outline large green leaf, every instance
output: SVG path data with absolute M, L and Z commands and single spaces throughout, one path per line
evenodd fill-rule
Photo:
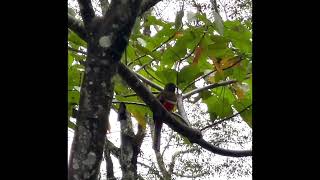
M 160 71 L 156 71 L 155 73 L 160 79 L 164 84 L 171 83 L 175 83 L 176 81 L 176 76 L 177 72 L 175 70 L 171 69 L 164 69 Z
M 247 96 L 245 96 L 247 97 L 241 100 L 242 101 L 238 100 L 240 101 L 235 101 L 234 104 L 235 109 L 239 112 L 243 110 L 248 106 L 252 104 L 252 102 L 251 97 Z M 247 124 L 251 127 L 252 127 L 252 108 L 249 108 L 251 109 L 245 111 L 240 114 L 240 115 Z
M 208 112 L 214 116 L 219 117 L 217 118 L 222 118 L 227 117 L 231 115 L 233 111 L 232 110 L 230 102 L 228 98 L 221 96 L 223 95 L 218 96 L 216 95 L 212 95 L 212 96 L 202 101 L 207 105 L 208 109 Z
M 200 70 L 199 66 L 195 65 L 189 65 L 184 67 L 183 67 L 179 73 L 179 78 L 178 82 L 179 84 L 186 83 L 190 82 L 201 75 L 203 74 L 200 71 Z
M 234 46 L 239 49 L 239 51 L 243 53 L 248 54 L 252 52 L 252 43 L 250 40 L 252 37 L 251 31 L 244 25 L 242 24 L 238 21 L 226 21 L 225 24 L 225 32 L 224 36 L 232 41 Z
M 87 45 L 87 43 L 79 37 L 76 33 L 72 32 L 70 34 L 69 32 L 68 38 L 68 42 L 74 49 L 78 49 L 79 45 L 80 46 L 86 47 Z

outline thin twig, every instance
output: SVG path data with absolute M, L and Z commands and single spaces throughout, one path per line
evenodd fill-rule
M 183 95 L 183 99 L 185 98 L 189 98 L 191 96 L 195 94 L 206 90 L 211 89 L 222 86 L 224 86 L 235 83 L 236 82 L 238 81 L 236 80 L 228 80 L 230 81 L 219 82 L 221 83 L 216 83 L 205 86 L 204 87 L 193 90 Z
M 134 94 L 123 95 L 121 96 L 126 98 L 127 97 L 137 96 L 137 94 L 135 92 Z M 151 92 L 154 94 L 159 94 L 161 92 L 158 91 L 156 92 Z
M 151 52 L 153 52 L 160 48 L 161 47 L 168 42 L 173 38 L 174 38 L 176 33 L 172 33 L 174 34 L 172 35 L 165 41 L 158 46 L 154 48 Z M 148 55 L 149 54 L 145 54 L 141 56 L 140 56 L 129 63 L 128 66 L 132 65 L 135 61 L 137 61 L 142 58 Z M 152 61 L 154 60 L 150 61 L 150 64 Z
M 145 83 L 156 89 L 160 91 L 164 90 L 163 89 L 162 87 L 156 84 L 143 76 L 137 73 L 135 73 L 136 76 Z
M 249 109 L 252 105 L 251 103 L 250 105 L 249 105 L 245 108 L 239 112 L 221 120 L 213 123 L 213 124 L 207 126 L 201 129 L 200 131 L 202 131 L 206 129 L 214 126 L 221 123 L 234 117 L 240 114 Z
M 211 71 L 210 72 L 199 77 L 188 84 L 182 91 L 183 92 L 185 92 L 185 90 L 196 82 L 200 80 L 201 79 L 205 78 L 216 71 L 216 69 Z M 228 70 L 227 69 L 231 68 L 239 63 L 243 60 L 245 59 L 241 58 L 239 60 L 230 66 L 226 68 L 222 69 L 224 70 Z
M 143 103 L 137 102 L 123 101 L 112 101 L 112 103 L 122 103 L 136 105 L 142 106 L 146 107 L 147 105 Z
M 80 53 L 86 55 L 87 55 L 87 53 L 81 50 L 78 50 L 71 47 L 68 47 L 69 50 Z

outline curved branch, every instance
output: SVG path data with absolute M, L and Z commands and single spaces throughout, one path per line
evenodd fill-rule
M 162 0 L 144 0 L 142 4 L 141 5 L 140 10 L 138 14 L 138 16 L 144 15 L 142 14 L 147 11 L 148 11 L 148 10 Z
M 110 150 L 111 154 L 112 154 L 117 158 L 119 159 L 120 155 L 120 148 L 116 147 L 112 142 L 107 139 L 106 138 L 105 148 Z
M 189 153 L 190 153 L 199 149 L 200 148 L 194 147 L 193 148 L 181 151 L 179 151 L 175 152 L 171 159 L 171 163 L 169 165 L 169 173 L 171 173 L 172 175 L 174 167 L 175 166 L 176 158 L 182 154 Z
M 80 9 L 80 13 L 84 23 L 85 27 L 89 26 L 88 25 L 92 20 L 95 16 L 95 14 L 94 10 L 92 6 L 91 0 L 78 0 L 79 7 Z
M 177 97 L 177 105 L 179 114 L 180 114 L 187 124 L 189 127 L 190 125 L 190 121 L 188 119 L 187 114 L 184 108 L 182 95 L 179 94 Z
M 148 170 L 150 171 L 154 174 L 158 176 L 160 180 L 163 180 L 163 177 L 158 173 L 160 172 L 155 169 L 141 162 L 137 162 L 137 164 L 138 164 L 145 167 L 146 168 L 150 169 Z
M 83 24 L 84 23 L 79 20 L 75 18 L 69 14 L 68 15 L 68 28 L 72 30 L 74 32 L 82 39 L 87 42 L 88 42 L 88 36 Z
M 193 90 L 183 95 L 183 99 L 186 98 L 188 98 L 193 95 L 197 93 L 201 92 L 205 90 L 212 89 L 217 87 L 224 86 L 235 83 L 236 82 L 238 81 L 236 80 L 228 80 L 230 81 L 219 82 L 221 83 L 216 83 L 205 86 L 204 87 Z
M 144 86 L 140 81 L 134 72 L 129 69 L 123 64 L 119 62 L 118 67 L 118 72 L 121 77 L 140 97 L 149 107 L 152 111 L 157 113 L 161 115 L 161 119 L 163 119 L 164 123 L 168 125 L 169 127 L 183 136 L 187 137 L 191 143 L 196 143 L 202 147 L 214 153 L 226 156 L 238 157 L 247 156 L 251 156 L 253 151 L 236 151 L 219 148 L 212 145 L 204 140 L 200 131 L 196 129 L 191 128 L 181 122 L 177 121 L 162 105 L 156 97 L 151 93 L 149 89 Z
M 250 150 L 230 150 L 218 147 L 211 144 L 203 139 L 199 139 L 194 143 L 196 143 L 205 149 L 211 152 L 213 152 L 220 155 L 224 156 L 237 157 L 241 157 L 252 156 L 252 151 Z

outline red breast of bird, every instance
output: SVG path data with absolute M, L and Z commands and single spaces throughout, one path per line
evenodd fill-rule
M 168 100 L 166 100 L 163 102 L 163 106 L 169 111 L 172 111 L 174 108 L 176 104 L 176 102 Z

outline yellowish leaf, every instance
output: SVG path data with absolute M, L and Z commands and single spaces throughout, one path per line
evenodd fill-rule
M 183 33 L 179 31 L 175 33 L 175 38 L 178 38 L 183 36 Z
M 211 59 L 215 68 L 216 68 L 217 72 L 222 73 L 223 71 L 220 66 L 219 62 L 218 61 L 215 57 L 211 57 Z
M 199 59 L 203 50 L 203 48 L 199 47 L 197 47 L 195 51 L 195 56 L 193 60 L 193 64 L 198 64 Z
M 242 99 L 245 97 L 245 93 L 243 89 L 243 88 L 240 87 L 239 84 L 236 84 L 232 87 L 234 87 L 236 95 L 240 101 Z
M 137 111 L 131 111 L 131 113 L 135 118 L 138 122 L 139 126 L 140 124 L 145 130 L 146 126 L 146 121 L 144 115 Z
M 239 61 L 239 57 L 235 56 L 237 57 L 227 58 L 223 58 L 220 63 L 220 67 L 223 69 L 230 67 L 234 65 L 235 67 L 240 66 L 240 65 L 241 64 L 236 62 Z

